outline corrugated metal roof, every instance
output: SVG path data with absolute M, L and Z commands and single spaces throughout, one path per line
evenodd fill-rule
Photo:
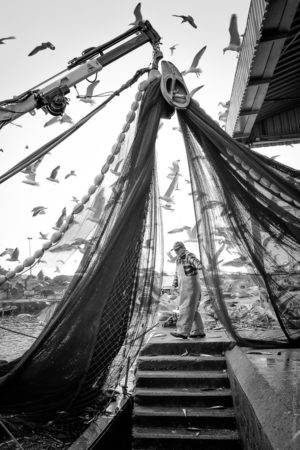
M 299 56 L 300 44 L 300 0 L 272 0 L 267 3 L 263 0 L 252 0 L 250 7 L 243 44 L 240 54 L 232 91 L 229 112 L 226 127 L 227 132 L 245 143 L 250 143 L 254 146 L 280 144 L 288 142 L 300 142 L 300 60 Z

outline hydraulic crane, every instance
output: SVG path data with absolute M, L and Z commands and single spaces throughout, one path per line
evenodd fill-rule
M 102 70 L 102 68 L 148 42 L 153 46 L 156 65 L 163 56 L 159 49 L 160 37 L 149 22 L 147 20 L 119 35 L 115 38 L 99 46 L 89 48 L 83 51 L 81 56 L 73 58 L 68 64 L 68 68 L 63 71 L 64 75 L 42 88 L 29 90 L 18 96 L 11 99 L 0 102 L 0 129 L 6 124 L 13 121 L 22 115 L 28 112 L 34 114 L 35 109 L 43 108 L 44 111 L 56 116 L 63 114 L 67 104 L 66 94 L 70 93 L 70 88 L 94 74 Z M 134 35 L 133 39 L 127 39 Z

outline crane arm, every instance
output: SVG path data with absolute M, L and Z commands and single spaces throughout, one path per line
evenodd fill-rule
M 115 38 L 97 47 L 93 47 L 83 51 L 81 56 L 73 58 L 69 63 L 64 75 L 39 90 L 30 90 L 19 96 L 12 99 L 0 102 L 0 128 L 6 124 L 14 120 L 28 112 L 34 115 L 34 110 L 42 108 L 54 116 L 63 114 L 67 103 L 66 94 L 70 92 L 70 88 L 94 74 L 99 72 L 104 67 L 148 42 L 157 50 L 161 38 L 151 25 L 149 21 L 145 21 L 123 33 Z M 128 40 L 132 35 L 136 36 Z

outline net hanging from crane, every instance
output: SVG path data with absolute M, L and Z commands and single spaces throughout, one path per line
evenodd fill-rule
M 173 112 L 162 97 L 159 79 L 149 85 L 143 100 L 134 136 L 120 174 L 104 207 L 99 189 L 89 212 L 94 220 L 92 229 L 88 232 L 89 242 L 85 243 L 83 258 L 55 313 L 37 340 L 22 358 L 1 366 L 0 393 L 0 413 L 9 421 L 22 420 L 37 424 L 53 422 L 80 433 L 83 423 L 81 419 L 97 404 L 112 372 L 124 373 L 124 358 L 138 351 L 139 345 L 132 346 L 135 337 L 150 324 L 155 316 L 153 298 L 159 297 L 162 269 L 161 249 L 162 245 L 160 217 L 155 169 L 155 143 L 160 119 L 168 116 Z M 177 112 L 185 143 L 191 178 L 199 249 L 204 268 L 204 279 L 217 317 L 240 345 L 264 346 L 269 345 L 299 345 L 300 336 L 299 289 L 290 289 L 299 274 L 300 235 L 299 172 L 255 153 L 231 138 L 192 100 L 187 109 Z M 239 267 L 235 274 L 237 278 L 247 276 L 256 287 L 261 307 L 270 313 L 270 321 L 263 333 L 258 333 L 254 325 L 243 328 L 235 319 L 234 310 L 226 299 L 226 283 L 229 278 L 227 267 Z M 60 240 L 56 248 L 67 252 L 67 242 Z M 237 307 L 242 306 L 242 299 L 236 298 Z M 245 316 L 251 315 L 253 311 L 246 309 Z M 49 253 L 55 253 L 55 246 Z
M 232 139 L 192 100 L 187 110 L 177 112 L 185 143 L 191 179 L 199 248 L 204 268 L 205 283 L 218 318 L 240 345 L 258 346 L 295 345 L 300 345 L 300 285 L 299 281 L 300 261 L 300 172 L 259 154 Z M 243 284 L 245 297 L 253 295 L 256 299 L 251 308 L 246 306 L 244 297 L 226 298 L 229 282 Z M 265 323 L 257 325 L 255 313 L 265 313 Z
M 11 423 L 21 422 L 50 427 L 51 434 L 64 432 L 69 440 L 68 432 L 78 435 L 86 426 L 87 420 L 98 413 L 107 387 L 124 375 L 127 358 L 134 359 L 143 341 L 143 337 L 154 321 L 162 280 L 162 241 L 159 199 L 155 162 L 155 141 L 160 118 L 167 115 L 166 105 L 154 82 L 147 90 L 142 101 L 134 137 L 119 176 L 113 186 L 112 193 L 104 208 L 99 191 L 91 209 L 95 228 L 92 233 L 92 237 L 84 248 L 84 254 L 75 274 L 54 314 L 36 341 L 22 357 L 1 366 L 0 390 L 1 402 L 0 408 L 1 418 Z M 56 248 L 67 244 L 60 241 Z M 98 209 L 96 203 L 103 205 Z

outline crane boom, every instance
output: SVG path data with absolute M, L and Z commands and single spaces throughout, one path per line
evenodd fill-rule
M 149 21 L 143 21 L 138 25 L 119 35 L 113 39 L 97 47 L 93 47 L 83 51 L 81 56 L 73 58 L 69 63 L 64 75 L 39 90 L 29 90 L 19 96 L 12 99 L 0 102 L 0 128 L 6 124 L 13 121 L 27 112 L 34 114 L 35 109 L 43 108 L 52 115 L 62 115 L 67 104 L 66 94 L 70 92 L 70 88 L 94 74 L 99 72 L 104 67 L 148 42 L 150 42 L 154 49 L 158 46 L 161 38 L 151 25 Z M 132 35 L 136 36 L 128 40 Z

